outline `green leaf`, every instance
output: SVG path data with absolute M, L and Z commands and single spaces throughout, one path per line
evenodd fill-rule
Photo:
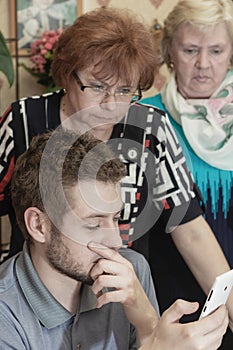
M 0 30 L 0 71 L 2 71 L 6 77 L 11 87 L 14 81 L 14 71 L 12 59 L 10 52 L 6 44 L 6 43 L 5 39 L 3 35 Z

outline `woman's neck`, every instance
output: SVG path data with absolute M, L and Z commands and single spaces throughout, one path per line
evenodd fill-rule
M 60 103 L 60 117 L 61 123 L 65 121 L 71 114 L 72 116 L 72 112 L 68 110 L 70 109 L 68 103 L 66 94 L 62 96 Z
M 70 117 L 75 114 L 75 111 L 73 111 L 68 102 L 67 96 L 66 94 L 61 98 L 60 107 L 60 120 L 62 124 L 63 122 L 65 127 L 74 131 L 77 130 L 78 133 L 83 133 L 89 130 L 94 137 L 102 141 L 106 141 L 110 139 L 113 129 L 114 125 L 110 125 L 110 123 L 108 128 L 102 130 L 98 128 L 93 127 L 92 129 L 89 129 L 89 126 L 81 122 L 82 121 L 78 122 L 76 118 L 75 120 L 71 118 Z

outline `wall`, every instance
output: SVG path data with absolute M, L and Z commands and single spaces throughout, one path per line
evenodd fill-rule
M 149 26 L 151 26 L 156 17 L 161 25 L 164 19 L 173 7 L 178 1 L 178 0 L 123 0 L 112 0 L 108 1 L 104 0 L 82 0 L 83 13 L 101 6 L 101 4 L 109 3 L 107 5 L 119 8 L 127 8 L 133 11 Z M 19 67 L 19 82 L 17 90 L 15 84 L 10 88 L 4 76 L 0 73 L 0 86 L 2 85 L 0 92 L 0 116 L 11 102 L 16 99 L 16 89 L 19 93 L 19 97 L 41 94 L 43 89 L 30 74 L 21 67 Z M 10 30 L 13 18 L 10 18 L 10 2 L 15 0 L 0 0 L 0 28 L 6 38 L 9 38 L 11 34 Z M 5 216 L 2 221 L 3 240 L 7 242 L 9 235 L 9 226 Z M 150 95 L 156 92 L 156 88 L 151 88 L 144 96 Z M 19 57 L 19 64 L 22 62 L 28 64 L 28 58 Z M 166 76 L 169 75 L 164 67 L 162 73 Z
M 119 8 L 128 8 L 135 12 L 148 26 L 152 25 L 155 18 L 161 23 L 178 0 L 173 0 L 172 2 L 169 0 L 132 0 L 112 0 L 108 1 L 100 0 L 82 0 L 83 13 L 100 6 L 101 3 L 108 3 L 108 6 L 111 6 Z M 19 97 L 42 93 L 43 89 L 30 74 L 21 67 L 19 67 L 19 84 L 18 89 L 19 93 Z M 1 23 L 0 27 L 3 33 L 6 37 L 10 37 L 10 29 L 12 20 L 9 9 L 11 0 L 0 0 L 0 23 Z M 0 91 L 0 114 L 2 114 L 11 101 L 15 100 L 16 96 L 16 89 L 15 85 L 10 89 L 7 82 L 1 73 L 0 77 L 3 81 L 3 85 Z M 21 57 L 19 59 L 19 63 L 23 62 L 27 64 L 29 60 Z M 154 92 L 153 89 L 145 94 L 149 95 Z M 161 3 L 159 7 L 154 6 L 159 3 Z

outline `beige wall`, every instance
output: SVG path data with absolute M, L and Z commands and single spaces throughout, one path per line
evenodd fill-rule
M 151 26 L 155 18 L 157 18 L 161 24 L 168 13 L 177 2 L 179 0 L 172 0 L 174 1 L 167 0 L 159 1 L 162 3 L 157 9 L 153 3 L 158 3 L 158 1 L 142 0 L 110 0 L 108 6 L 118 7 L 119 8 L 127 8 L 131 9 L 147 24 Z M 41 86 L 37 84 L 35 79 L 21 67 L 19 67 L 19 86 L 18 84 L 19 97 L 35 94 L 40 94 L 43 90 Z M 3 81 L 3 86 L 0 92 L 0 114 L 2 114 L 11 101 L 15 100 L 16 96 L 16 89 L 15 85 L 10 89 L 3 75 L 0 72 L 0 77 Z M 12 0 L 0 0 L 0 27 L 3 33 L 6 37 L 10 37 L 10 27 L 11 23 L 9 7 Z M 86 12 L 100 6 L 98 0 L 83 0 L 82 2 L 83 12 Z M 19 58 L 19 62 L 29 62 L 24 58 Z M 153 89 L 145 94 L 149 95 L 157 91 Z
M 179 0 L 160 0 L 161 5 L 157 8 L 152 4 L 156 4 L 160 1 L 144 0 L 110 0 L 108 6 L 111 6 L 121 8 L 128 8 L 135 12 L 147 25 L 151 26 L 156 18 L 162 23 L 167 14 L 178 1 Z M 35 94 L 40 94 L 43 90 L 41 86 L 37 84 L 35 79 L 21 67 L 19 67 L 19 83 L 18 85 L 19 97 L 29 96 Z M 0 73 L 0 78 L 2 81 L 2 87 L 0 90 L 0 114 L 2 114 L 9 104 L 16 99 L 16 85 L 10 88 L 4 76 Z M 11 0 L 0 0 L 0 28 L 5 37 L 10 37 L 11 20 L 9 7 Z M 86 12 L 100 6 L 98 0 L 83 0 L 83 12 Z M 8 239 L 9 228 L 6 223 L 6 218 L 3 218 L 3 229 L 4 241 Z M 156 88 L 153 88 L 144 95 L 147 96 L 156 92 Z M 29 62 L 24 58 L 19 58 L 19 62 Z M 167 74 L 166 69 L 163 73 Z

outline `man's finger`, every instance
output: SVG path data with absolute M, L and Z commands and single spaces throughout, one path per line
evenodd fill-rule
M 109 248 L 99 243 L 93 242 L 89 242 L 87 245 L 88 248 L 92 251 L 98 254 L 104 258 L 110 260 L 117 262 L 123 263 L 126 261 L 116 250 L 112 249 Z
M 183 315 L 186 315 L 194 313 L 198 309 L 199 305 L 197 302 L 190 302 L 183 300 L 179 299 L 171 305 L 163 314 L 163 316 L 169 323 L 178 322 Z

